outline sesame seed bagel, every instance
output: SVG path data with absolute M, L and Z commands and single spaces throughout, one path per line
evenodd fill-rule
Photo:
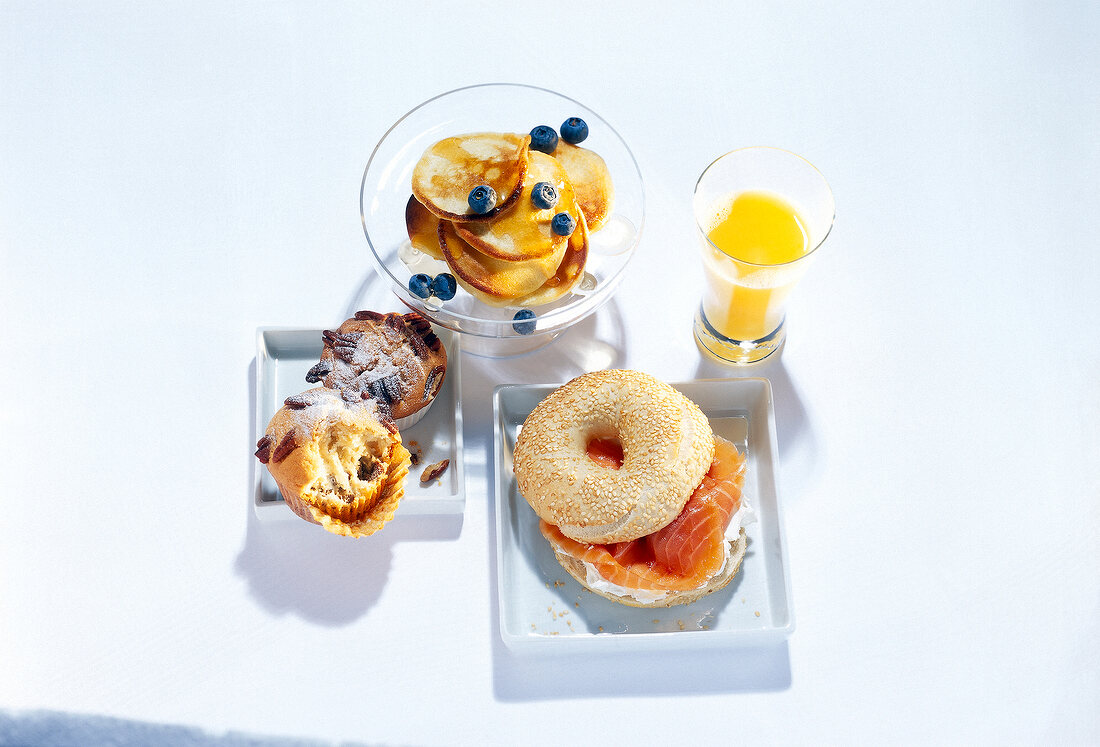
M 713 432 L 705 415 L 696 405 L 672 387 L 644 373 L 627 370 L 607 370 L 580 375 L 551 394 L 534 409 L 524 423 L 515 446 L 513 464 L 519 490 L 540 518 L 558 527 L 565 536 L 580 542 L 599 544 L 627 541 L 655 532 L 671 522 L 679 513 L 710 467 L 715 451 Z M 589 441 L 610 438 L 621 443 L 623 459 L 619 470 L 597 464 L 587 453 Z

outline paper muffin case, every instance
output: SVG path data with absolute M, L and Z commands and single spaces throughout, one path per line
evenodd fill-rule
M 408 416 L 393 420 L 399 432 L 411 427 L 422 419 L 431 408 L 436 398 L 434 396 L 425 406 Z
M 300 495 L 276 481 L 278 487 L 287 505 L 295 514 L 309 522 L 320 525 L 333 534 L 356 537 L 368 536 L 376 532 L 392 519 L 405 492 L 403 487 L 411 465 L 410 453 L 403 445 L 397 444 L 394 449 L 385 480 L 370 501 L 358 501 L 333 515 L 326 513 L 322 508 L 302 499 Z

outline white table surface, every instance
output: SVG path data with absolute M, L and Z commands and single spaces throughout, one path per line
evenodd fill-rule
M 502 4 L 0 3 L 0 454 L 0 742 L 550 744 L 575 742 L 660 744 L 690 736 L 702 743 L 1100 743 L 1100 300 L 1099 12 L 1096 3 L 780 4 L 506 6 Z M 363 301 L 396 304 L 373 280 L 357 207 L 361 175 L 372 148 L 392 122 L 423 99 L 460 86 L 492 81 L 531 83 L 561 91 L 599 111 L 629 142 L 645 177 L 648 217 L 640 247 L 614 302 L 543 351 L 511 361 L 462 356 L 467 506 L 460 519 L 400 520 L 371 540 L 342 540 L 302 522 L 274 530 L 251 513 L 255 331 L 258 326 L 334 327 Z M 602 366 L 639 368 L 667 380 L 763 374 L 774 384 L 796 631 L 785 645 L 748 651 L 585 657 L 516 657 L 501 644 L 496 619 L 490 396 L 497 383 L 556 382 Z M 780 146 L 809 157 L 830 179 L 838 204 L 836 229 L 791 303 L 789 343 L 780 361 L 745 372 L 702 361 L 689 332 L 702 278 L 692 240 L 691 192 L 701 168 L 725 150 L 756 143 Z

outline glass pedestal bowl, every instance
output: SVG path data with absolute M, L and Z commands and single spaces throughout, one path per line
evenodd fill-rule
M 639 241 L 644 222 L 644 187 L 639 167 L 622 137 L 594 111 L 569 98 L 543 88 L 516 84 L 485 84 L 453 90 L 423 102 L 396 122 L 377 144 L 365 168 L 360 195 L 361 218 L 372 261 L 379 275 L 403 304 L 437 324 L 459 333 L 463 350 L 486 356 L 500 357 L 521 354 L 541 347 L 598 309 L 611 298 Z M 486 304 L 459 288 L 454 298 L 443 302 L 434 297 L 422 299 L 410 292 L 407 282 L 413 274 L 423 272 L 431 276 L 449 271 L 445 263 L 411 248 L 405 224 L 405 207 L 411 195 L 411 177 L 414 166 L 427 148 L 442 138 L 474 132 L 503 132 L 526 133 L 540 123 L 556 128 L 569 117 L 580 116 L 589 126 L 589 136 L 581 145 L 601 155 L 609 168 L 615 191 L 613 213 L 603 228 L 591 234 L 584 275 L 572 291 L 552 303 L 534 307 L 534 330 L 513 323 L 518 307 L 497 307 Z

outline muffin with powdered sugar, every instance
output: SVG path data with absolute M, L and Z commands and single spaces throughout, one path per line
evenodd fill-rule
M 442 343 L 432 330 L 430 322 L 415 312 L 403 314 L 360 311 L 335 329 L 323 331 L 323 350 L 319 361 L 307 374 L 306 381 L 340 391 L 346 400 L 356 395 L 377 401 L 381 409 L 391 417 L 399 429 L 411 426 L 424 416 L 440 390 L 446 375 L 447 353 Z
M 264 435 L 257 444 L 256 456 L 269 470 L 288 506 L 300 517 L 323 526 L 328 532 L 348 536 L 366 536 L 378 531 L 392 518 L 404 494 L 404 484 L 410 465 L 410 456 L 394 423 L 375 400 L 350 392 L 346 395 L 335 389 L 318 387 L 287 398 L 268 425 Z

